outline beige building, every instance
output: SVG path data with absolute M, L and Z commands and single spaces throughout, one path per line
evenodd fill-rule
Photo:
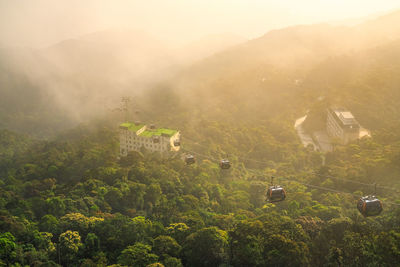
M 346 144 L 350 142 L 359 138 L 360 132 L 360 125 L 355 118 L 351 112 L 342 108 L 329 108 L 327 111 L 327 132 L 329 136 L 333 138 L 337 138 L 341 140 L 342 144 Z
M 173 151 L 178 151 L 180 148 L 179 144 L 180 136 L 180 132 L 177 130 L 162 128 L 148 127 L 147 125 L 138 123 L 125 122 L 121 124 L 119 128 L 120 142 L 120 156 L 126 156 L 129 151 L 139 151 L 143 148 L 153 152 L 161 152 L 161 153 Z

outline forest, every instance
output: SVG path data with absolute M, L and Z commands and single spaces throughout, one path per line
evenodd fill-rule
M 326 154 L 326 164 L 322 165 L 321 153 L 302 147 L 293 128 L 293 118 L 302 111 L 307 98 L 313 94 L 311 85 L 293 89 L 300 95 L 279 106 L 284 114 L 279 116 L 269 111 L 270 105 L 248 120 L 249 113 L 235 113 L 238 104 L 234 99 L 227 101 L 223 108 L 212 113 L 202 112 L 202 107 L 189 106 L 168 87 L 156 88 L 141 99 L 152 109 L 142 111 L 159 123 L 176 126 L 182 131 L 182 151 L 196 152 L 197 164 L 187 165 L 179 156 L 167 157 L 143 151 L 130 153 L 127 157 L 119 158 L 118 116 L 112 115 L 108 118 L 81 125 L 60 133 L 52 139 L 38 139 L 29 135 L 16 133 L 5 129 L 0 131 L 0 194 L 1 264 L 5 266 L 351 266 L 396 266 L 400 260 L 400 203 L 398 198 L 400 167 L 400 127 L 398 105 L 385 105 L 398 101 L 398 81 L 391 79 L 389 85 L 383 82 L 386 75 L 371 77 L 368 70 L 355 79 L 364 88 L 369 88 L 372 83 L 381 84 L 381 90 L 370 90 L 369 104 L 358 100 L 367 90 L 359 90 L 350 79 L 326 94 L 326 100 L 310 102 L 310 114 L 320 114 L 331 101 L 339 101 L 338 88 L 352 87 L 353 98 L 348 98 L 346 89 L 341 94 L 364 124 L 373 129 L 373 137 L 361 139 L 346 146 L 339 146 L 332 152 Z M 374 193 L 373 182 L 378 182 L 377 194 L 383 202 L 384 210 L 378 217 L 363 217 L 356 208 L 357 197 Z M 276 183 L 286 187 L 287 197 L 283 202 L 267 203 L 264 196 L 273 175 Z M 232 161 L 232 168 L 224 171 L 218 167 L 218 160 L 227 156 Z M 317 71 L 329 73 L 325 68 L 335 68 L 334 64 L 323 65 Z M 386 72 L 398 74 L 399 68 L 393 67 Z M 174 103 L 163 101 L 165 96 L 175 99 Z M 318 118 L 308 122 L 311 126 L 318 122 Z M 172 108 L 176 115 L 167 117 Z M 340 65 L 342 59 L 338 58 L 334 63 Z M 384 121 L 379 121 L 379 116 L 386 116 Z
M 272 32 L 242 45 L 211 56 L 152 84 L 140 93 L 121 90 L 134 100 L 124 112 L 121 108 L 98 111 L 100 104 L 90 103 L 74 114 L 79 118 L 87 108 L 91 113 L 85 120 L 73 121 L 74 117 L 55 101 L 55 97 L 28 75 L 20 73 L 0 59 L 0 266 L 135 266 L 139 267 L 324 266 L 400 266 L 400 102 L 400 34 L 393 30 L 387 34 L 399 39 L 372 42 L 370 36 L 354 50 L 333 49 L 331 42 L 335 34 L 352 36 L 353 30 L 317 25 L 294 27 Z M 326 109 L 334 104 L 350 109 L 362 126 L 371 130 L 371 137 L 365 137 L 344 145 L 337 144 L 332 152 L 323 153 L 302 145 L 294 128 L 294 119 L 308 114 L 305 126 L 309 131 L 325 127 Z M 181 152 L 164 155 L 143 150 L 120 157 L 118 125 L 126 119 L 181 130 Z M 358 198 L 374 194 L 383 202 L 383 212 L 378 216 L 364 217 L 357 209 Z M 73 83 L 57 87 L 89 86 L 94 93 L 97 83 L 108 87 L 107 74 L 99 81 L 71 73 Z M 266 193 L 273 177 L 275 183 L 285 188 L 287 195 L 284 201 L 272 203 L 266 200 Z M 88 101 L 91 93 L 76 95 L 80 90 L 66 92 L 77 98 L 74 109 Z M 382 36 L 379 26 L 387 17 L 356 28 L 373 27 Z M 182 159 L 187 152 L 196 156 L 196 163 L 189 165 Z M 221 169 L 218 164 L 222 158 L 228 158 L 232 165 L 230 169 Z M 50 76 L 60 84 L 67 79 L 54 71 Z M 283 40 L 287 44 L 276 53 L 276 40 Z M 389 22 L 399 21 L 399 12 L 389 17 Z M 291 67 L 273 62 L 281 57 Z

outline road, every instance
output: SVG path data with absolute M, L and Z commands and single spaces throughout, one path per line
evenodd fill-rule
M 295 121 L 295 122 L 294 126 L 301 141 L 305 148 L 306 146 L 312 145 L 315 151 L 318 147 L 314 142 L 311 136 L 305 132 L 302 125 L 307 117 L 307 115 L 304 116 L 299 118 Z

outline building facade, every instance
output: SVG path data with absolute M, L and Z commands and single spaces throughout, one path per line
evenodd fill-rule
M 328 135 L 332 138 L 338 138 L 342 144 L 346 144 L 350 142 L 359 138 L 360 132 L 360 125 L 355 118 L 351 112 L 345 109 L 341 108 L 329 108 L 327 111 L 327 131 Z
M 138 123 L 125 122 L 125 123 L 120 124 L 119 128 L 120 144 L 120 156 L 126 156 L 129 151 L 139 151 L 143 148 L 152 152 L 157 152 L 164 153 L 174 151 L 178 151 L 181 147 L 176 143 L 179 143 L 180 137 L 180 132 L 177 130 L 162 128 L 148 127 L 147 125 Z

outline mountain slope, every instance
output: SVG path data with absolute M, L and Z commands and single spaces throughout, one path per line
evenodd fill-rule
M 299 71 L 310 68 L 313 64 L 318 63 L 324 60 L 328 57 L 371 48 L 400 38 L 400 11 L 399 11 L 353 27 L 333 26 L 326 24 L 295 26 L 277 30 L 270 31 L 263 36 L 232 48 L 222 52 L 199 63 L 186 71 L 182 75 L 182 80 L 189 80 L 196 77 L 210 79 L 223 76 L 227 73 L 229 74 L 242 72 L 247 69 L 251 69 L 267 65 L 292 69 Z
M 202 42 L 185 47 L 178 51 L 174 51 L 145 33 L 139 31 L 125 30 L 109 30 L 90 34 L 73 39 L 66 40 L 41 50 L 33 50 L 21 48 L 0 48 L 0 82 L 4 89 L 0 91 L 0 97 L 3 103 L 0 126 L 20 131 L 30 131 L 34 128 L 41 128 L 40 135 L 47 132 L 68 127 L 72 124 L 87 120 L 94 117 L 101 117 L 117 106 L 121 96 L 135 94 L 157 82 L 168 79 L 184 66 L 192 64 L 196 60 L 209 55 L 234 43 L 240 42 L 241 38 L 231 35 L 217 35 L 202 39 Z M 19 97 L 22 95 L 29 96 L 29 100 Z M 54 121 L 60 121 L 55 126 Z M 43 127 L 47 122 L 49 127 Z M 17 84 L 22 82 L 26 84 Z
M 146 35 L 141 33 L 129 31 L 106 31 L 64 41 L 42 50 L 16 49 L 12 48 L 2 48 L 0 52 L 0 82 L 3 88 L 0 92 L 0 98 L 3 103 L 0 125 L 14 130 L 31 132 L 32 128 L 41 128 L 40 135 L 64 128 L 83 120 L 104 115 L 108 111 L 106 107 L 112 107 L 119 99 L 125 90 L 139 90 L 142 77 L 150 72 L 160 72 L 174 63 L 164 46 Z
M 173 80 L 169 81 L 169 87 L 176 89 L 177 95 L 188 96 L 184 101 L 197 105 L 203 105 L 205 113 L 209 110 L 208 105 L 212 103 L 221 102 L 222 106 L 233 105 L 242 112 L 246 112 L 249 108 L 254 112 L 257 103 L 265 107 L 270 105 L 269 112 L 279 112 L 276 105 L 280 103 L 286 103 L 285 99 L 292 97 L 298 86 L 312 69 L 330 58 L 345 55 L 351 56 L 360 52 L 368 50 L 400 38 L 400 29 L 396 23 L 400 18 L 400 12 L 396 12 L 380 18 L 352 27 L 338 27 L 325 24 L 296 26 L 270 32 L 259 38 L 231 48 L 208 58 L 186 69 Z

